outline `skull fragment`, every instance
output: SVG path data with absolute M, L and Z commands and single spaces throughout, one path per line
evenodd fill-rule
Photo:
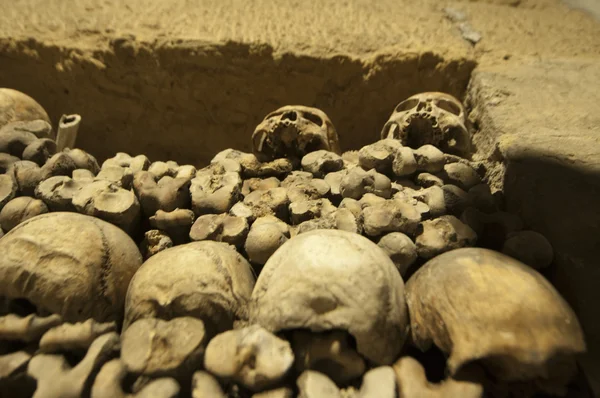
M 412 96 L 398 104 L 383 128 L 381 134 L 382 139 L 391 138 L 400 140 L 403 145 L 416 149 L 424 145 L 430 144 L 435 146 L 444 152 L 464 156 L 469 154 L 470 148 L 470 136 L 465 125 L 465 111 L 461 102 L 451 95 L 438 92 L 426 92 Z
M 269 114 L 265 118 L 256 128 L 252 136 L 253 153 L 261 161 L 268 161 L 279 158 L 288 157 L 295 157 L 300 158 L 308 153 L 319 150 L 326 150 L 337 154 L 341 153 L 336 130 L 328 116 L 320 109 L 303 106 L 284 106 Z

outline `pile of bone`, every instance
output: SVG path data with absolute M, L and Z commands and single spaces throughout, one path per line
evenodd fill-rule
M 586 350 L 582 332 L 572 309 L 537 270 L 552 264 L 553 249 L 543 235 L 526 229 L 519 217 L 502 211 L 502 193 L 492 193 L 481 177 L 486 170 L 468 160 L 470 140 L 461 103 L 448 95 L 432 93 L 419 94 L 399 104 L 382 130 L 382 140 L 354 152 L 340 153 L 337 134 L 328 116 L 318 109 L 296 106 L 282 108 L 268 115 L 252 134 L 253 154 L 228 149 L 216 155 L 209 166 L 200 168 L 120 153 L 100 164 L 83 150 L 63 148 L 69 126 L 59 126 L 57 140 L 44 110 L 33 99 L 13 90 L 0 89 L 0 226 L 6 234 L 0 241 L 0 391 L 11 391 L 11 397 L 188 397 L 435 397 L 530 396 L 538 392 L 563 394 L 576 372 L 576 355 Z M 431 352 L 433 346 L 444 354 L 445 379 L 434 385 L 412 351 Z

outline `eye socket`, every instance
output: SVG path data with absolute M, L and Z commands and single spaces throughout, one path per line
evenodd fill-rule
M 309 112 L 304 112 L 303 115 L 303 117 L 316 124 L 319 126 L 323 126 L 323 120 L 317 115 L 313 114 Z
M 458 105 L 453 102 L 443 99 L 439 99 L 437 100 L 436 101 L 436 105 L 440 108 L 457 116 L 459 116 L 461 112 L 460 106 L 459 108 Z
M 416 107 L 420 100 L 416 99 L 408 99 L 404 101 L 403 101 L 399 104 L 395 108 L 394 112 L 401 112 L 406 111 L 415 107 Z

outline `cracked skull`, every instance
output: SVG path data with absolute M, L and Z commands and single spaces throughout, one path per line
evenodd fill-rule
M 300 158 L 306 154 L 318 150 L 325 150 L 341 154 L 336 130 L 328 116 L 322 111 L 316 108 L 301 106 L 284 106 L 269 114 L 265 118 L 257 127 L 252 136 L 253 153 L 260 161 L 268 161 L 279 158 L 292 156 Z
M 382 129 L 381 135 L 382 139 L 390 138 L 400 140 L 402 144 L 415 149 L 428 144 L 434 145 L 444 152 L 460 155 L 467 155 L 470 150 L 470 136 L 465 125 L 465 111 L 461 102 L 451 95 L 438 92 L 427 92 L 415 95 L 399 103 Z

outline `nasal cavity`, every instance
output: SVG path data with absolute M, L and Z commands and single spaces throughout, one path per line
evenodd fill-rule
M 288 111 L 290 112 L 285 112 L 282 116 L 282 120 L 287 120 L 294 121 L 297 119 L 297 115 L 295 111 Z

